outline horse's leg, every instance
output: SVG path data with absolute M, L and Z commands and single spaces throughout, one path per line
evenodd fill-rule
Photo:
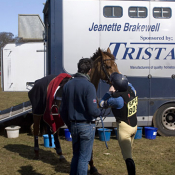
M 59 155 L 59 159 L 65 159 L 65 157 L 63 156 L 61 147 L 60 142 L 58 136 L 59 134 L 56 132 L 54 135 L 54 139 L 56 148 L 55 148 L 58 155 Z M 58 132 L 59 132 L 59 131 L 58 130 Z
M 93 175 L 100 175 L 98 172 L 97 168 L 94 166 L 93 159 L 93 151 L 92 149 L 91 160 L 89 161 L 90 169 L 90 174 Z
M 38 160 L 39 156 L 39 149 L 38 138 L 39 132 L 40 122 L 42 115 L 35 115 L 34 113 L 33 117 L 34 125 L 34 146 L 35 158 L 37 158 Z
M 57 153 L 60 157 L 58 158 L 62 159 L 65 159 L 62 153 L 62 151 L 60 143 L 58 136 L 59 134 L 59 129 L 54 135 L 54 139 L 56 148 L 55 148 Z M 61 104 L 61 100 L 56 100 L 55 103 L 57 106 L 59 110 Z M 58 93 L 57 95 L 59 95 Z

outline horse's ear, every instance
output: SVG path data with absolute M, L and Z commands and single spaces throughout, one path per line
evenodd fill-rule
M 107 52 L 111 54 L 111 51 L 109 47 L 107 48 Z
M 103 52 L 100 48 L 99 46 L 98 51 L 101 55 L 102 56 L 105 54 Z

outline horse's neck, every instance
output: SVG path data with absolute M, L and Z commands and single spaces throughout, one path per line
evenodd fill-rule
M 93 83 L 96 89 L 97 92 L 99 81 L 100 81 L 100 77 L 98 76 L 98 72 L 96 71 L 98 71 L 97 67 L 93 67 L 91 71 L 91 76 L 90 77 L 92 85 Z

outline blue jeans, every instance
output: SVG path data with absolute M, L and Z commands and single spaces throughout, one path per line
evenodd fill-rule
M 86 175 L 88 170 L 88 162 L 90 161 L 91 157 L 92 150 L 95 134 L 95 124 L 77 123 L 71 123 L 71 130 L 72 142 L 73 152 L 73 156 L 71 164 L 71 168 L 70 175 Z

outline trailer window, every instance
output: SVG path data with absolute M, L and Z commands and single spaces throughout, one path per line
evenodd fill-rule
M 171 8 L 157 7 L 156 6 L 153 10 L 153 14 L 154 18 L 171 18 L 171 13 L 172 15 Z
M 129 13 L 128 11 L 129 15 L 128 13 L 129 17 L 134 18 L 146 18 L 147 16 L 147 8 L 145 7 L 129 7 Z
M 122 7 L 116 6 L 105 6 L 103 10 L 103 15 L 108 18 L 119 18 L 123 16 L 123 11 Z

